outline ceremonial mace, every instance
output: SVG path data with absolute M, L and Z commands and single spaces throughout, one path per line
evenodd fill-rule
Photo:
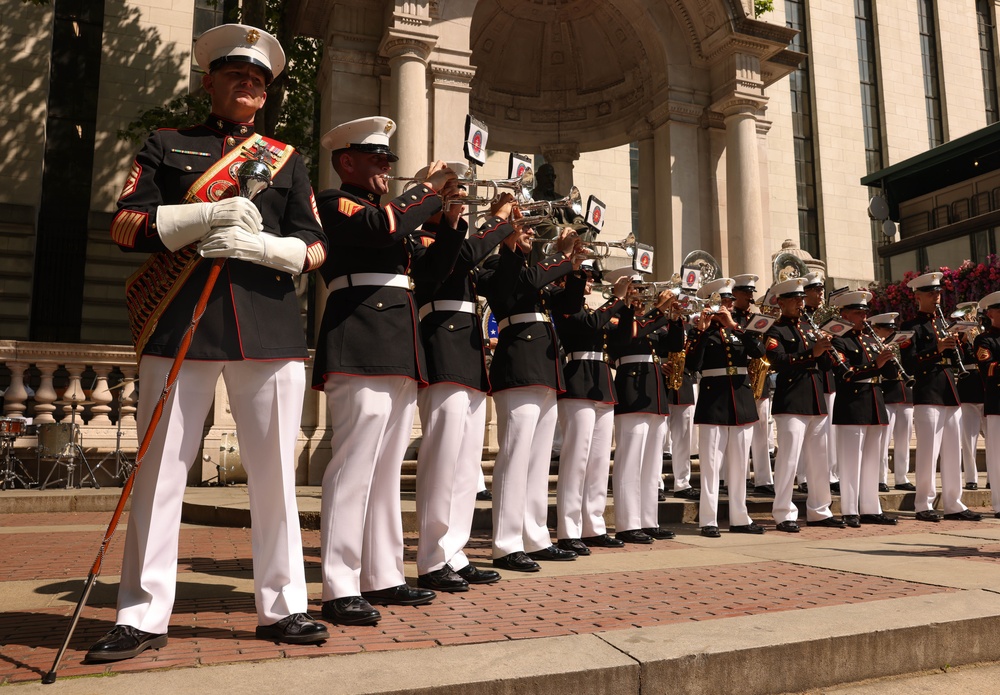
M 56 680 L 56 671 L 67 648 L 93 586 L 100 573 L 103 561 L 133 486 L 135 476 L 140 468 L 190 345 L 226 258 L 215 258 L 203 290 L 193 311 L 191 321 L 182 339 L 147 428 L 136 455 L 135 465 L 125 482 L 119 499 L 94 562 L 89 573 L 63 642 L 56 656 L 50 671 L 43 676 L 42 684 L 53 684 Z M 269 154 L 265 148 L 258 146 L 255 158 L 246 160 L 238 167 L 236 176 L 239 196 L 251 199 L 271 185 L 271 171 L 263 160 Z

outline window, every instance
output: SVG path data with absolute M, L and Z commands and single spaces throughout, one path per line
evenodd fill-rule
M 639 219 L 639 151 L 638 142 L 632 142 L 629 146 L 630 180 L 631 206 L 631 229 L 636 238 L 640 238 Z
M 992 3 L 988 0 L 976 0 L 976 8 L 978 28 L 980 53 L 987 125 L 995 123 L 1000 119 L 1000 109 L 998 103 L 996 71 L 995 28 L 991 7 Z
M 189 88 L 192 93 L 197 93 L 201 88 L 201 79 L 202 73 L 195 60 L 193 46 L 194 42 L 207 30 L 228 22 L 237 21 L 238 0 L 194 0 L 194 7 L 192 37 L 191 66 Z
M 935 147 L 945 142 L 940 92 L 940 81 L 938 63 L 938 53 L 933 0 L 917 0 L 918 8 L 920 39 L 924 82 L 925 102 L 929 147 Z

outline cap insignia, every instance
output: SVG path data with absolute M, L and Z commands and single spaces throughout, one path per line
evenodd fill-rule
M 259 40 L 260 36 L 260 32 L 256 29 L 252 29 L 247 32 L 245 39 L 248 44 L 253 45 Z
M 393 129 L 394 125 L 394 123 L 390 120 L 388 120 L 384 128 L 384 132 L 387 134 Z

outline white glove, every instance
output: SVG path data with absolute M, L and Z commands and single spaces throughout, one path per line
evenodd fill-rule
M 305 261 L 307 248 L 305 242 L 295 237 L 280 237 L 268 234 L 251 234 L 238 226 L 216 228 L 201 240 L 198 249 L 201 256 L 207 258 L 231 258 L 248 261 L 295 275 L 300 274 Z
M 159 235 L 165 246 L 171 251 L 175 251 L 202 238 L 212 229 L 222 227 L 239 227 L 250 233 L 258 233 L 263 230 L 261 214 L 248 198 L 236 197 L 212 203 L 199 203 L 176 205 L 162 205 L 157 208 L 156 227 Z

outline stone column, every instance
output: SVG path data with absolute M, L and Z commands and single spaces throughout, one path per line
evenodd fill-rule
M 469 95 L 471 91 L 471 81 L 475 73 L 475 69 L 467 65 L 449 63 L 431 62 L 430 67 L 432 87 L 432 99 L 434 118 L 431 128 L 432 143 L 430 160 L 465 161 L 463 143 L 466 116 L 469 112 Z
M 638 201 L 639 239 L 642 243 L 655 244 L 656 216 L 656 196 L 655 159 L 654 140 L 651 132 L 647 132 L 642 138 L 638 139 Z
M 760 105 L 754 100 L 732 99 L 722 111 L 726 127 L 727 216 L 729 251 L 729 266 L 742 268 L 741 272 L 752 272 L 767 278 L 767 255 L 764 242 L 756 116 Z
M 391 29 L 383 41 L 379 52 L 388 59 L 392 77 L 394 108 L 393 117 L 398 127 L 391 141 L 392 150 L 399 156 L 399 160 L 394 166 L 394 173 L 403 176 L 411 176 L 429 162 L 429 133 L 427 75 L 427 59 L 434 46 L 426 39 L 420 39 Z
M 579 159 L 580 153 L 578 145 L 574 143 L 557 143 L 559 144 L 543 145 L 541 151 L 546 163 L 551 164 L 556 174 L 555 190 L 563 196 L 568 195 L 569 191 L 574 184 L 573 174 L 574 162 Z
M 654 228 L 655 234 L 653 245 L 655 250 L 653 277 L 658 280 L 668 280 L 674 272 L 679 272 L 680 259 L 679 254 L 679 238 L 675 240 L 673 225 L 670 123 L 664 122 L 653 130 L 654 190 L 653 194 L 655 214 Z

